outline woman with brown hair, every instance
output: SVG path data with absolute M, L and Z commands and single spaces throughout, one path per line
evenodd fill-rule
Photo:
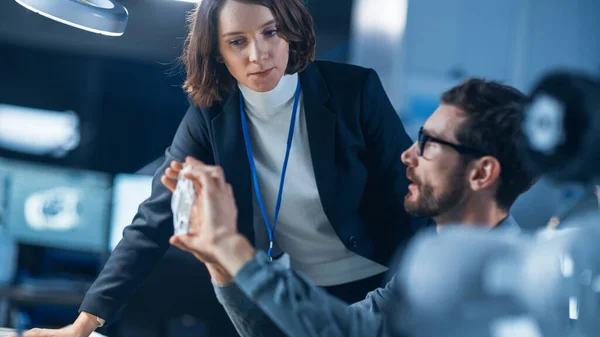
M 114 315 L 154 266 L 168 247 L 173 225 L 170 201 L 176 178 L 186 157 L 192 157 L 208 164 L 221 166 L 237 200 L 239 232 L 281 264 L 285 257 L 290 267 L 303 273 L 316 283 L 347 302 L 357 301 L 380 285 L 387 263 L 398 244 L 412 236 L 411 217 L 404 211 L 403 202 L 409 184 L 399 155 L 412 144 L 391 104 L 376 73 L 372 70 L 350 65 L 315 60 L 315 39 L 312 18 L 300 0 L 203 0 L 192 13 L 190 29 L 183 58 L 187 71 L 184 87 L 189 96 L 190 106 L 166 154 L 166 159 L 156 174 L 151 197 L 141 205 L 133 223 L 125 229 L 124 236 L 82 303 L 80 316 L 71 328 L 60 336 L 83 336 Z M 57 336 L 56 331 L 36 330 L 37 336 Z M 218 273 L 218 266 L 208 266 L 214 278 Z

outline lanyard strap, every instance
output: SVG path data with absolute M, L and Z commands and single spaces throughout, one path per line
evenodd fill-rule
M 299 101 L 300 91 L 301 86 L 299 75 L 295 93 L 292 114 L 289 128 L 285 158 L 283 163 L 277 200 L 274 213 L 273 228 L 269 223 L 260 191 L 252 149 L 248 133 L 247 118 L 244 106 L 243 96 L 241 92 L 239 96 L 240 102 L 240 109 L 242 128 L 247 154 L 252 176 L 256 197 L 263 217 L 270 241 L 268 253 L 269 260 L 272 261 L 272 252 L 277 221 L 281 204 L 284 183 L 289 155 L 292 143 L 296 116 L 297 109 Z

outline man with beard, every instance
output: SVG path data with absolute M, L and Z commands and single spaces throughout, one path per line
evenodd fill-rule
M 518 230 L 518 226 L 510 215 L 510 207 L 517 197 L 532 185 L 534 177 L 524 166 L 517 153 L 516 144 L 523 116 L 521 106 L 527 98 L 514 88 L 480 79 L 470 79 L 444 93 L 440 105 L 421 128 L 417 141 L 401 155 L 401 160 L 407 167 L 407 176 L 411 183 L 404 201 L 405 210 L 414 215 L 434 219 L 439 230 L 448 225 L 483 226 L 496 230 Z M 188 177 L 194 180 L 199 196 L 191 225 L 191 235 L 172 237 L 171 243 L 192 253 L 207 265 L 213 279 L 217 295 L 241 336 L 391 336 L 390 327 L 381 313 L 392 310 L 399 302 L 394 278 L 384 287 L 369 293 L 366 299 L 350 306 L 330 296 L 323 290 L 313 285 L 311 281 L 291 270 L 269 261 L 263 252 L 258 252 L 237 231 L 235 201 L 221 170 L 190 159 L 186 162 L 193 167 Z
M 442 94 L 441 104 L 420 129 L 418 139 L 400 158 L 407 167 L 407 176 L 411 183 L 404 201 L 405 210 L 413 215 L 432 218 L 440 228 L 447 224 L 458 223 L 466 225 L 519 228 L 509 214 L 509 209 L 518 196 L 529 188 L 534 180 L 532 174 L 524 168 L 516 150 L 516 140 L 519 134 L 522 115 L 520 107 L 527 98 L 514 88 L 479 79 L 471 79 Z

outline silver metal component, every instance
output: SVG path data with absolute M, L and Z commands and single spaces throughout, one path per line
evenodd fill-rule
M 173 193 L 171 204 L 173 214 L 174 228 L 174 235 L 187 235 L 189 231 L 189 227 L 192 208 L 196 199 L 196 195 L 194 189 L 192 181 L 183 176 L 192 168 L 189 166 L 180 171 L 175 191 Z

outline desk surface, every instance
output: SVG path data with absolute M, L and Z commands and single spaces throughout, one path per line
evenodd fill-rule
M 14 333 L 14 330 L 10 329 L 0 328 L 0 337 L 4 337 L 8 336 L 13 333 Z
M 0 337 L 5 337 L 15 332 L 16 331 L 12 329 L 0 328 Z M 95 332 L 94 332 L 89 336 L 92 337 L 106 337 L 103 335 L 99 334 Z
M 7 299 L 10 301 L 27 304 L 43 304 L 54 305 L 75 306 L 79 306 L 83 300 L 85 293 L 83 292 L 51 291 L 36 289 L 32 289 L 28 287 L 14 286 L 8 286 L 4 287 L 0 287 L 0 297 Z

